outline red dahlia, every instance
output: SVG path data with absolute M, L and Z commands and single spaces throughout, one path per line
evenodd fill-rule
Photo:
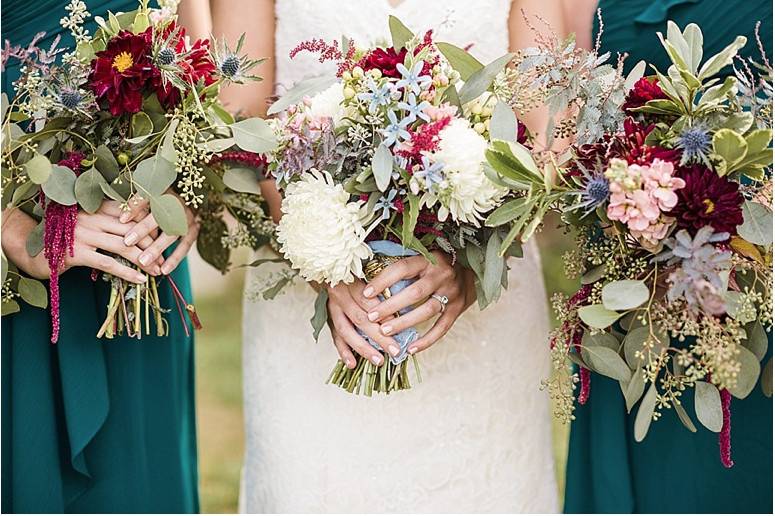
M 623 107 L 624 111 L 644 106 L 649 100 L 664 99 L 668 98 L 657 83 L 657 78 L 641 77 L 635 84 L 626 97 Z
M 181 76 L 187 82 L 196 85 L 201 79 L 206 87 L 215 82 L 215 66 L 209 56 L 210 40 L 197 40 L 190 49 L 185 46 L 185 29 L 180 27 L 173 49 L 177 55 L 185 56 L 176 62 L 182 72 Z M 160 102 L 167 107 L 172 107 L 180 101 L 180 91 L 168 81 L 165 85 L 160 73 L 155 73 L 153 80 L 153 84 Z M 176 29 L 176 25 L 172 22 L 165 30 L 165 37 Z
M 158 72 L 152 65 L 150 58 L 151 35 L 150 28 L 141 34 L 134 34 L 128 31 L 122 31 L 109 41 L 106 49 L 97 53 L 89 78 L 90 87 L 99 101 L 106 101 L 112 116 L 119 116 L 126 113 L 135 113 L 141 110 L 143 98 L 143 90 Z
M 676 191 L 678 202 L 668 216 L 675 217 L 679 228 L 687 229 L 692 235 L 701 228 L 707 225 L 712 226 L 716 232 L 726 232 L 734 236 L 737 232 L 737 226 L 743 223 L 742 205 L 744 200 L 737 183 L 719 175 L 715 172 L 702 165 L 695 165 L 688 167 L 680 167 L 676 174 L 686 182 L 685 187 Z
M 379 69 L 385 77 L 398 78 L 401 76 L 396 67 L 399 63 L 403 63 L 407 52 L 406 48 L 403 48 L 397 53 L 394 48 L 390 47 L 386 49 L 380 48 L 376 48 L 364 56 L 358 64 L 362 68 L 367 71 L 373 69 Z

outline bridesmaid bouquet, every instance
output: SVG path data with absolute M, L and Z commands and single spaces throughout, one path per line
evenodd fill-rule
M 730 468 L 730 399 L 747 397 L 759 381 L 767 396 L 772 396 L 772 362 L 762 366 L 768 347 L 767 330 L 772 328 L 772 69 L 765 56 L 761 65 L 736 56 L 747 40 L 740 35 L 719 54 L 703 59 L 703 35 L 698 25 L 690 24 L 682 31 L 670 21 L 665 35 L 658 36 L 672 63 L 668 71 L 654 70 L 654 75 L 626 81 L 629 90 L 620 106 L 622 125 L 592 141 L 577 141 L 544 189 L 534 189 L 535 203 L 548 203 L 577 234 L 577 247 L 565 260 L 568 274 L 581 280 L 582 288 L 568 299 L 555 296 L 555 305 L 561 325 L 550 338 L 556 375 L 546 384 L 561 405 L 560 417 L 573 420 L 574 385 L 579 379 L 567 371 L 566 358 L 579 365 L 581 386 L 577 401 L 583 404 L 589 398 L 589 371 L 619 380 L 628 413 L 640 402 L 634 424 L 635 440 L 644 440 L 651 423 L 672 407 L 690 432 L 697 429 L 680 400 L 692 388 L 697 420 L 720 437 L 721 461 Z M 531 157 L 506 153 L 489 160 L 505 176 L 511 172 L 504 158 L 529 166 Z M 734 63 L 736 75 L 722 79 L 715 76 Z
M 340 47 L 317 39 L 299 44 L 290 54 L 291 59 L 302 50 L 320 53 L 320 61 L 332 60 L 338 63 L 337 73 L 302 81 L 270 107 L 269 114 L 279 114 L 272 122 L 279 145 L 270 158 L 269 167 L 284 195 L 283 216 L 276 231 L 281 253 L 304 280 L 332 285 L 375 276 L 382 268 L 403 256 L 419 254 L 434 262 L 431 250 L 440 248 L 476 272 L 479 304 L 483 307 L 497 299 L 506 284 L 506 257 L 522 254 L 517 245 L 501 250 L 506 230 L 482 225 L 485 218 L 502 203 L 509 189 L 492 179 L 485 169 L 485 155 L 491 139 L 515 142 L 522 134 L 513 112 L 497 95 L 496 84 L 514 55 L 507 54 L 485 66 L 463 50 L 450 44 L 434 42 L 431 32 L 416 37 L 398 19 L 390 17 L 392 45 L 358 48 L 345 38 Z M 353 371 L 339 361 L 328 380 L 352 392 L 362 390 L 368 395 L 410 387 L 406 366 L 408 345 L 418 337 L 414 328 L 396 336 L 403 353 L 395 359 L 386 354 L 381 368 L 361 358 Z M 316 339 L 326 320 L 326 290 L 321 289 L 312 323 Z M 382 294 L 387 298 L 405 286 L 398 284 Z
M 90 36 L 82 24 L 89 15 L 83 2 L 71 0 L 61 24 L 75 36 L 75 49 L 57 49 L 58 37 L 49 49 L 37 48 L 40 33 L 28 48 L 12 47 L 7 41 L 2 57 L 22 60 L 22 77 L 16 84 L 17 95 L 10 103 L 3 93 L 2 120 L 2 164 L 3 208 L 21 209 L 41 221 L 26 243 L 31 256 L 43 252 L 51 269 L 52 343 L 58 339 L 58 276 L 68 252 L 72 255 L 78 209 L 93 213 L 109 198 L 127 208 L 138 199 L 146 199 L 161 230 L 170 235 L 186 235 L 189 222 L 183 205 L 194 211 L 201 227 L 196 245 L 203 257 L 221 271 L 228 269 L 230 248 L 242 243 L 257 248 L 265 243 L 273 231 L 256 186 L 256 171 L 266 164 L 255 154 L 271 150 L 276 143 L 270 127 L 257 117 L 236 122 L 216 99 L 222 84 L 258 79 L 249 72 L 259 62 L 239 55 L 242 39 L 233 51 L 224 43 L 201 40 L 191 43 L 175 20 L 174 9 L 162 1 L 162 9 L 149 9 L 147 0 L 141 0 L 136 11 L 95 18 L 100 28 Z M 97 335 L 110 338 L 123 332 L 137 337 L 150 332 L 153 318 L 157 335 L 166 334 L 165 307 L 160 306 L 156 277 L 137 285 L 108 274 L 102 276 L 112 286 L 107 316 Z M 17 296 L 40 308 L 48 305 L 43 284 L 22 276 L 3 259 L 3 315 L 19 310 Z M 193 307 L 182 296 L 171 277 L 167 277 L 182 319 L 187 311 L 195 327 L 200 327 Z M 224 217 L 227 213 L 237 220 L 234 234 L 228 231 Z

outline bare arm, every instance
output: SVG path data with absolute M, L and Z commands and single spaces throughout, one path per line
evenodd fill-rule
M 587 49 L 591 49 L 593 43 L 592 26 L 596 8 L 598 3 L 597 0 L 562 0 L 566 30 L 570 33 L 575 33 L 578 46 Z
M 535 32 L 526 24 L 525 14 L 538 31 L 547 31 L 544 22 L 549 24 L 558 36 L 563 37 L 567 33 L 562 5 L 559 0 L 513 0 L 508 23 L 509 29 L 509 47 L 511 51 L 517 51 L 534 45 Z M 544 105 L 532 110 L 522 117 L 522 121 L 526 124 L 531 133 L 541 141 L 548 122 L 548 110 Z M 543 22 L 537 21 L 536 16 L 540 17 Z
M 208 38 L 212 30 L 212 21 L 209 0 L 187 0 L 180 3 L 178 10 L 178 21 L 186 30 L 186 34 L 193 40 Z
M 254 58 L 267 58 L 267 60 L 256 68 L 255 73 L 264 79 L 262 81 L 225 87 L 220 96 L 228 110 L 247 116 L 260 116 L 265 115 L 270 97 L 274 94 L 275 72 L 275 17 L 273 0 L 212 0 L 211 5 L 214 37 L 225 38 L 233 46 L 242 33 L 246 34 L 243 52 Z M 262 181 L 261 186 L 262 194 L 267 201 L 274 220 L 279 222 L 281 197 L 272 181 Z

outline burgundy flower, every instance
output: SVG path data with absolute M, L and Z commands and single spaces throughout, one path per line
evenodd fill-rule
M 394 48 L 390 47 L 386 49 L 380 48 L 376 48 L 364 56 L 358 64 L 362 68 L 366 71 L 373 69 L 379 69 L 385 77 L 398 78 L 401 76 L 396 67 L 399 63 L 403 63 L 407 52 L 406 48 L 403 48 L 397 53 Z
M 180 27 L 174 47 L 175 54 L 186 56 L 175 63 L 181 68 L 183 79 L 188 83 L 197 84 L 201 79 L 206 87 L 216 81 L 215 73 L 216 69 L 209 55 L 210 40 L 198 40 L 188 49 L 185 43 L 185 29 Z M 172 107 L 180 101 L 180 91 L 169 82 L 165 84 L 158 70 L 154 75 L 152 81 L 160 103 L 167 107 Z M 177 28 L 172 22 L 165 30 L 165 38 Z
M 695 165 L 688 167 L 680 167 L 677 171 L 677 176 L 683 179 L 686 183 L 685 187 L 676 191 L 678 202 L 675 208 L 668 215 L 676 218 L 678 228 L 687 229 L 692 235 L 703 226 L 709 225 L 713 227 L 716 232 L 727 232 L 734 236 L 737 232 L 737 226 L 743 223 L 742 206 L 744 199 L 739 190 L 738 184 L 724 177 L 720 177 L 716 172 L 702 165 Z
M 626 97 L 623 107 L 625 111 L 643 106 L 649 101 L 659 99 L 668 99 L 657 83 L 657 78 L 641 77 L 635 84 Z
M 128 31 L 122 31 L 109 41 L 106 49 L 97 53 L 92 65 L 92 70 L 89 77 L 90 86 L 99 101 L 106 101 L 112 116 L 119 116 L 126 113 L 135 113 L 141 110 L 143 98 L 143 90 L 158 72 L 152 65 L 150 58 L 151 28 L 140 34 L 133 34 Z

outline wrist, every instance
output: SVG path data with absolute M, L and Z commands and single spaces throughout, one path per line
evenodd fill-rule
M 29 234 L 38 225 L 34 219 L 19 209 L 8 209 L 3 212 L 2 250 L 7 259 L 28 275 L 37 279 L 49 279 L 50 273 L 42 252 L 33 257 L 28 254 L 26 245 Z

